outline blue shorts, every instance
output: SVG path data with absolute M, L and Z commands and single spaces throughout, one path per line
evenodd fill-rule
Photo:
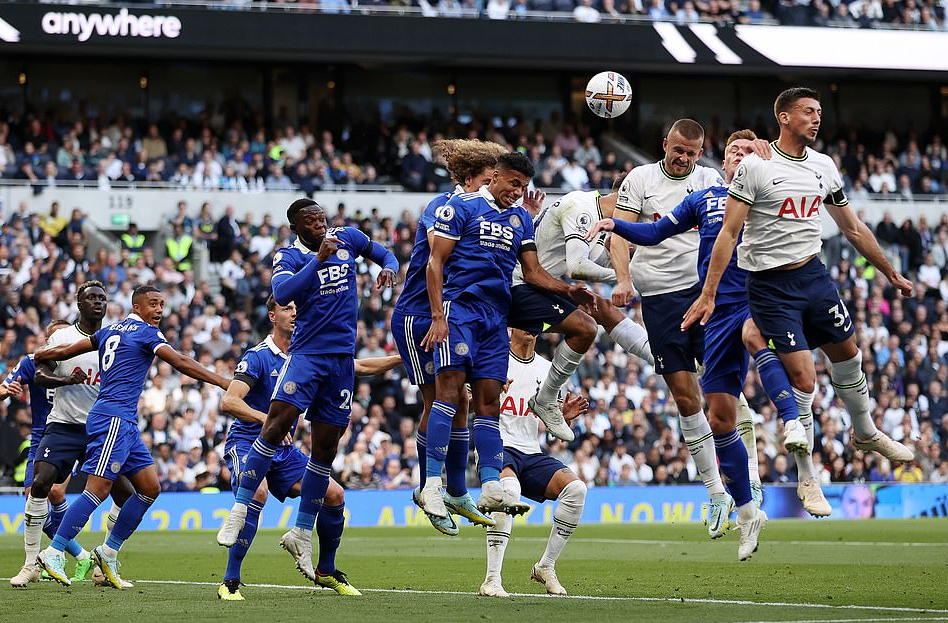
M 271 400 L 277 400 L 291 404 L 298 408 L 301 412 L 306 411 L 306 420 L 331 424 L 345 429 L 349 424 L 355 379 L 353 356 L 336 354 L 316 355 L 290 354 L 287 358 L 277 381 Z
M 42 439 L 37 446 L 34 456 L 34 461 L 49 463 L 57 469 L 56 484 L 64 482 L 72 473 L 77 462 L 82 463 L 86 455 L 88 441 L 87 426 L 80 424 L 47 423 Z
M 510 467 L 516 474 L 521 485 L 521 491 L 523 496 L 540 503 L 548 499 L 556 499 L 546 497 L 546 490 L 554 475 L 560 470 L 567 469 L 565 465 L 558 460 L 544 454 L 526 454 L 511 447 L 504 447 L 504 467 Z
M 749 367 L 749 355 L 744 346 L 742 339 L 742 328 L 750 313 L 746 303 L 739 302 L 717 305 L 704 329 L 705 341 L 704 358 L 705 370 L 700 380 L 703 393 L 726 393 L 736 397 L 740 395 Z
M 815 257 L 803 266 L 790 270 L 773 270 L 749 273 L 747 282 L 750 311 L 762 334 L 774 350 L 786 353 L 817 348 L 830 343 L 842 343 L 854 334 L 853 324 L 848 311 L 822 262 Z
M 507 330 L 506 317 L 498 316 L 497 311 L 490 307 L 459 300 L 445 303 L 445 311 L 449 329 L 449 335 L 446 341 L 435 349 L 435 366 L 436 374 L 444 370 L 458 370 L 466 372 L 468 381 L 483 379 L 491 379 L 506 383 L 509 354 L 509 336 Z
M 304 453 L 294 446 L 280 446 L 275 453 L 266 477 L 269 494 L 276 498 L 281 502 L 285 501 L 294 485 L 302 480 L 309 460 Z M 251 441 L 240 440 L 235 442 L 228 441 L 225 445 L 225 462 L 231 474 L 231 484 L 233 492 L 238 490 L 240 477 L 252 444 Z
M 154 460 L 141 438 L 140 432 L 136 423 L 119 417 L 96 414 L 90 414 L 85 427 L 88 433 L 88 448 L 85 461 L 81 468 L 83 472 L 114 481 L 120 475 L 131 476 L 148 467 L 154 465 Z
M 42 439 L 44 429 L 33 429 L 31 433 L 31 438 L 28 452 L 26 470 L 23 487 L 27 488 L 31 487 L 34 474 L 34 469 L 33 462 L 35 458 L 36 451 Z
M 521 284 L 511 288 L 512 299 L 507 321 L 508 326 L 526 331 L 534 335 L 538 335 L 554 326 L 558 325 L 577 309 L 576 305 L 569 299 L 540 290 L 528 284 Z
M 399 353 L 407 370 L 409 381 L 416 386 L 434 384 L 434 351 L 427 351 L 420 345 L 431 325 L 431 316 L 404 315 L 396 310 L 392 315 L 390 324 L 392 335 Z
M 664 294 L 642 297 L 642 314 L 649 340 L 650 349 L 654 358 L 656 372 L 663 375 L 679 371 L 696 372 L 696 361 L 700 363 L 704 361 L 704 327 L 695 322 L 686 332 L 680 330 L 681 322 L 685 314 L 701 292 L 701 286 L 697 284 L 688 289 Z

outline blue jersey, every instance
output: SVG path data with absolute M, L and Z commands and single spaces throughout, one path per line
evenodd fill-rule
M 101 328 L 90 339 L 99 354 L 101 384 L 98 397 L 88 416 L 118 417 L 125 420 L 137 423 L 137 407 L 150 366 L 158 349 L 164 346 L 170 346 L 158 328 L 143 321 L 138 315 L 131 314 L 124 320 Z
M 713 186 L 687 195 L 672 212 L 654 223 L 631 223 L 616 221 L 616 233 L 636 244 L 654 245 L 668 237 L 685 232 L 697 227 L 700 234 L 698 257 L 698 271 L 700 280 L 704 282 L 707 274 L 713 247 L 723 224 L 728 189 L 724 186 Z M 738 267 L 736 248 L 718 286 L 716 297 L 717 305 L 736 302 L 747 303 L 747 271 Z
M 426 269 L 430 253 L 430 246 L 428 240 L 428 231 L 433 227 L 437 210 L 447 203 L 452 196 L 461 191 L 459 186 L 453 192 L 440 194 L 430 201 L 423 212 L 419 220 L 404 286 L 394 309 L 405 316 L 430 316 L 430 304 L 427 291 Z
M 510 290 L 513 271 L 521 251 L 536 249 L 532 216 L 519 205 L 504 210 L 498 206 L 486 188 L 482 187 L 478 192 L 455 195 L 437 211 L 434 226 L 434 234 L 454 240 L 456 244 L 444 268 L 443 300 L 447 301 L 462 300 L 489 305 L 502 317 L 507 317 L 511 298 Z
M 326 235 L 336 237 L 342 242 L 337 251 L 324 262 L 314 267 L 312 279 L 298 290 L 298 295 L 291 298 L 296 304 L 297 317 L 289 351 L 293 354 L 351 354 L 355 352 L 359 294 L 356 282 L 356 257 L 367 254 L 373 246 L 372 242 L 363 232 L 351 227 L 329 228 Z M 272 284 L 275 297 L 280 304 L 288 304 L 277 292 L 280 284 L 296 275 L 311 262 L 316 262 L 316 253 L 297 240 L 292 246 L 282 248 L 274 255 Z
M 267 414 L 277 380 L 286 360 L 286 356 L 273 341 L 272 336 L 268 336 L 264 341 L 246 351 L 242 359 L 235 368 L 234 380 L 245 382 L 250 388 L 243 401 L 253 409 Z M 228 433 L 228 442 L 243 441 L 252 444 L 260 434 L 263 425 L 235 419 Z M 290 434 L 296 430 L 295 421 Z
M 10 372 L 4 381 L 8 384 L 14 382 L 18 377 L 20 383 L 29 387 L 30 397 L 30 406 L 32 414 L 32 437 L 37 438 L 42 437 L 45 427 L 46 421 L 52 407 L 55 389 L 49 389 L 38 386 L 35 382 L 35 362 L 32 354 L 25 356 Z

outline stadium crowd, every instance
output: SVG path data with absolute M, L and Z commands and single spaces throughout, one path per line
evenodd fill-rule
M 340 132 L 324 130 L 314 133 L 307 124 L 281 123 L 269 134 L 259 114 L 227 110 L 209 111 L 196 120 L 168 119 L 153 123 L 135 123 L 122 115 L 110 121 L 72 117 L 61 121 L 51 113 L 21 117 L 7 115 L 12 121 L 0 121 L 0 178 L 19 180 L 40 193 L 68 183 L 107 189 L 117 185 L 143 185 L 158 183 L 181 189 L 192 188 L 215 191 L 254 192 L 298 190 L 311 197 L 317 191 L 397 184 L 410 191 L 439 192 L 454 187 L 443 162 L 432 154 L 431 145 L 440 138 L 478 135 L 529 155 L 538 173 L 534 183 L 542 188 L 566 191 L 581 189 L 609 190 L 615 177 L 631 169 L 633 163 L 602 147 L 588 127 L 565 122 L 555 112 L 547 119 L 529 121 L 512 117 L 506 124 L 478 117 L 465 125 L 401 111 L 392 124 L 351 120 L 342 122 Z M 891 132 L 877 134 L 841 127 L 833 138 L 816 146 L 836 159 L 850 195 L 857 198 L 878 197 L 903 200 L 923 199 L 948 192 L 948 150 L 940 135 L 910 135 L 901 139 Z M 719 120 L 709 125 L 705 152 L 721 160 L 728 131 Z M 770 136 L 773 130 L 761 118 L 752 124 L 759 136 Z M 737 119 L 734 126 L 747 125 Z
M 102 249 L 88 256 L 82 212 L 72 209 L 69 220 L 55 200 L 46 214 L 27 214 L 25 206 L 4 215 L 0 242 L 0 371 L 5 376 L 21 357 L 42 345 L 42 327 L 53 318 L 76 319 L 75 288 L 86 279 L 97 279 L 106 284 L 110 299 L 105 323 L 123 318 L 131 309 L 130 295 L 135 285 L 152 282 L 167 293 L 163 333 L 175 347 L 229 377 L 244 350 L 266 336 L 271 257 L 276 249 L 291 242 L 289 229 L 268 216 L 257 222 L 243 222 L 230 210 L 216 215 L 209 204 L 170 206 L 168 217 L 174 231 L 163 250 L 131 228 L 121 238 L 122 251 Z M 818 425 L 814 455 L 824 481 L 885 482 L 948 481 L 948 213 L 935 223 L 888 215 L 875 230 L 894 263 L 917 283 L 916 297 L 903 300 L 839 236 L 826 242 L 823 252 L 854 319 L 872 389 L 875 419 L 882 430 L 915 448 L 917 461 L 892 469 L 887 461 L 855 451 L 848 436 L 848 415 L 836 399 L 825 370 L 818 361 L 819 380 L 814 409 Z M 590 411 L 573 423 L 578 438 L 570 445 L 551 440 L 547 448 L 592 486 L 684 483 L 696 479 L 694 464 L 678 433 L 675 405 L 660 376 L 613 345 L 607 333 L 601 335 L 594 349 L 588 352 L 571 386 L 589 398 Z M 155 454 L 164 490 L 228 489 L 230 481 L 220 455 L 230 419 L 220 408 L 221 393 L 177 374 L 166 364 L 158 362 L 140 399 L 142 437 Z M 421 398 L 399 367 L 383 376 L 359 380 L 353 402 L 352 427 L 342 441 L 334 467 L 336 477 L 348 488 L 408 488 L 418 481 L 414 435 L 421 410 Z M 794 481 L 793 463 L 780 444 L 780 423 L 752 366 L 744 392 L 755 414 L 761 476 L 765 483 Z M 363 264 L 359 278 L 361 297 L 358 358 L 395 353 L 388 322 L 396 293 L 373 289 L 376 267 Z M 332 224 L 357 226 L 375 240 L 392 248 L 404 268 L 409 260 L 417 217 L 406 211 L 399 220 L 351 214 L 341 205 L 327 209 Z M 29 436 L 30 413 L 26 395 L 0 403 L 0 481 L 10 485 L 15 466 L 26 456 L 21 441 Z M 190 253 L 171 255 L 190 245 L 207 245 L 213 270 L 211 282 L 195 283 Z M 558 337 L 546 336 L 537 350 L 549 357 Z M 629 311 L 638 316 L 638 302 Z

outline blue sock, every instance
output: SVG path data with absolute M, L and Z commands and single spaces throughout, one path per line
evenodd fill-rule
M 331 465 L 317 461 L 311 458 L 308 463 L 301 484 L 301 497 L 295 525 L 297 528 L 312 531 L 328 489 L 331 470 Z
M 278 446 L 267 443 L 262 437 L 258 437 L 252 445 L 242 472 L 241 472 L 238 490 L 235 494 L 235 500 L 248 506 L 261 482 L 265 478 Z
M 64 553 L 69 542 L 75 538 L 88 521 L 91 515 L 103 503 L 95 495 L 88 490 L 84 490 L 82 494 L 70 505 L 56 534 L 52 541 L 52 548 Z
M 473 428 L 474 436 L 474 442 L 478 455 L 478 470 L 481 482 L 499 481 L 501 470 L 503 466 L 503 445 L 499 425 L 499 419 L 495 417 L 475 416 Z
M 65 552 L 74 558 L 76 558 L 83 550 L 82 546 L 78 542 L 75 538 L 66 543 Z
M 416 444 L 419 466 L 419 482 L 421 489 L 425 486 L 427 475 L 426 468 L 427 458 L 426 454 L 427 450 L 427 437 L 425 432 L 419 430 L 416 434 Z
M 120 549 L 123 544 L 139 526 L 145 514 L 155 500 L 139 493 L 137 493 L 128 499 L 122 507 L 114 527 L 106 541 L 106 545 L 116 550 Z
M 317 570 L 324 575 L 331 574 L 336 571 L 335 562 L 335 556 L 340 544 L 345 522 L 344 511 L 345 506 L 342 504 L 337 506 L 323 506 L 318 516 L 316 528 L 319 544 Z
M 50 504 L 50 510 L 43 528 L 44 533 L 52 540 L 57 532 L 68 509 L 68 502 L 64 500 L 62 502 L 56 505 Z
M 460 497 L 467 493 L 466 480 L 466 472 L 470 442 L 469 428 L 452 428 L 446 460 L 447 474 L 447 490 L 449 495 Z
M 247 514 L 244 526 L 240 532 L 234 545 L 228 549 L 228 560 L 224 580 L 240 579 L 241 566 L 256 533 L 260 514 L 264 505 L 254 499 L 248 504 Z
M 754 357 L 765 392 L 777 408 L 780 418 L 785 422 L 799 417 L 799 413 L 789 379 L 782 363 L 774 352 L 769 349 L 762 349 L 754 355 Z
M 440 480 L 446 459 L 450 441 L 452 421 L 457 410 L 456 406 L 436 399 L 433 404 L 429 415 L 427 429 L 427 457 L 426 468 L 427 478 L 434 478 Z
M 741 506 L 751 501 L 751 493 L 747 451 L 737 431 L 733 429 L 730 433 L 714 436 L 715 449 L 720 463 L 721 470 L 729 481 L 728 487 L 734 499 L 737 506 Z

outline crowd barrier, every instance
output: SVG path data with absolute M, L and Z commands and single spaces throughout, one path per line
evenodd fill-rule
M 673 523 L 702 521 L 708 494 L 702 485 L 683 486 L 615 487 L 590 488 L 582 518 L 582 523 Z M 948 484 L 873 484 L 869 485 L 829 485 L 823 489 L 833 509 L 832 519 L 948 517 Z M 231 493 L 165 493 L 160 496 L 148 512 L 140 530 L 218 530 L 234 500 Z M 385 491 L 346 491 L 346 521 L 352 527 L 401 526 L 427 525 L 427 520 L 411 500 L 409 490 Z M 763 507 L 771 519 L 808 517 L 796 496 L 796 486 L 766 486 Z M 0 534 L 22 533 L 24 500 L 22 496 L 0 495 Z M 271 499 L 262 513 L 260 528 L 288 528 L 294 524 L 297 499 L 283 504 Z M 548 502 L 541 505 L 533 502 L 531 512 L 517 519 L 517 523 L 536 524 L 550 523 L 556 503 Z M 85 531 L 104 531 L 109 504 L 105 503 L 93 516 Z

